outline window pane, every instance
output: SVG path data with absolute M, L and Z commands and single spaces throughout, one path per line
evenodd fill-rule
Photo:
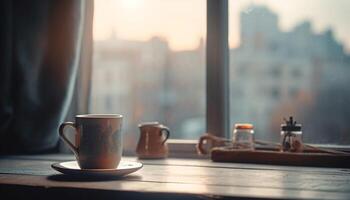
M 171 138 L 192 139 L 198 138 L 205 130 L 205 54 L 204 39 L 206 27 L 206 6 L 205 1 L 197 0 L 186 1 L 170 0 L 165 1 L 159 0 L 99 0 L 95 2 L 94 35 L 94 47 L 92 93 L 91 99 L 90 112 L 95 113 L 119 113 L 125 116 L 123 127 L 125 138 L 125 144 L 130 150 L 134 150 L 139 134 L 137 125 L 142 122 L 151 121 L 158 121 L 168 126 L 171 131 Z
M 350 144 L 350 125 L 349 120 L 350 108 L 348 104 L 350 100 L 350 37 L 349 14 L 350 1 L 344 0 L 333 1 L 329 0 L 231 0 L 229 8 L 230 14 L 230 61 L 231 123 L 252 122 L 256 127 L 256 138 L 267 140 L 278 141 L 282 119 L 293 115 L 297 121 L 303 124 L 303 137 L 306 142 L 312 143 L 335 144 Z

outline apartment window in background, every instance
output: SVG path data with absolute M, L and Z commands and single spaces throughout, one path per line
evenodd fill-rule
M 124 133 L 124 145 L 127 151 L 134 151 L 139 135 L 138 123 L 149 121 L 158 121 L 171 128 L 171 139 L 196 139 L 205 132 L 205 47 L 204 43 L 206 30 L 206 1 L 198 0 L 183 1 L 173 0 L 97 0 L 95 4 L 94 27 L 94 50 L 91 101 L 90 108 L 90 113 L 116 113 L 124 115 L 123 129 Z
M 350 32 L 349 14 L 350 1 L 344 0 L 307 0 L 229 0 L 230 73 L 230 117 L 231 126 L 238 122 L 252 122 L 255 126 L 255 138 L 270 141 L 278 141 L 280 129 L 283 117 L 294 116 L 298 122 L 303 123 L 303 138 L 307 143 L 346 145 L 350 145 L 350 125 L 349 121 L 350 111 L 348 104 L 350 100 L 350 38 L 348 33 Z M 248 67 L 247 71 L 241 68 Z

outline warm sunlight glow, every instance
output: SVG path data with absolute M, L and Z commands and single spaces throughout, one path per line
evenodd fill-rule
M 143 6 L 142 4 L 144 3 L 144 0 L 122 0 L 121 2 L 123 7 L 126 9 L 135 9 L 139 8 Z
M 94 40 L 103 40 L 109 38 L 113 31 L 118 38 L 130 40 L 148 40 L 154 36 L 158 36 L 166 39 L 169 43 L 170 49 L 177 50 L 193 49 L 198 46 L 200 39 L 205 37 L 206 31 L 206 1 L 200 0 L 97 0 L 95 3 L 94 28 Z M 348 50 L 350 45 L 350 26 L 348 26 L 349 13 L 347 9 L 350 7 L 350 1 L 346 0 L 337 0 L 336 2 L 329 0 L 287 0 L 282 3 L 278 0 L 229 0 L 229 29 L 230 47 L 235 47 L 239 45 L 239 15 L 241 11 L 245 12 L 249 12 L 248 6 L 252 4 L 265 5 L 278 14 L 280 20 L 279 24 L 282 30 L 289 30 L 299 23 L 306 20 L 312 21 L 313 29 L 317 32 L 321 32 L 331 27 L 334 31 L 336 39 L 343 42 Z
M 101 40 L 108 39 L 114 31 L 115 36 L 122 39 L 131 40 L 145 41 L 155 36 L 163 38 L 167 40 L 171 49 L 175 50 L 192 49 L 196 48 L 199 44 L 200 39 L 205 36 L 206 28 L 206 2 L 201 0 L 181 1 L 147 0 L 121 0 L 117 1 L 111 0 L 97 0 L 95 4 L 94 33 L 94 40 Z

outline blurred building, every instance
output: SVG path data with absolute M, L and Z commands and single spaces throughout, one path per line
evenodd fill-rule
M 138 137 L 138 130 L 137 125 L 142 122 L 149 121 L 158 121 L 165 124 L 171 128 L 171 138 L 178 138 L 194 139 L 204 132 L 205 126 L 204 121 L 205 107 L 204 53 L 203 40 L 201 40 L 198 48 L 192 51 L 185 51 L 177 52 L 171 51 L 166 40 L 156 37 L 144 42 L 138 41 L 130 41 L 122 40 L 113 35 L 110 39 L 102 41 L 95 41 L 94 46 L 94 62 L 92 86 L 91 112 L 98 113 L 119 113 L 124 115 L 124 130 L 126 137 L 126 146 L 134 147 Z
M 281 31 L 278 25 L 278 16 L 266 7 L 253 5 L 249 9 L 250 13 L 242 12 L 240 16 L 241 43 L 239 47 L 230 51 L 231 121 L 234 122 L 252 122 L 256 126 L 257 138 L 276 141 L 279 137 L 279 125 L 284 117 L 294 115 L 300 120 L 305 119 L 305 107 L 310 107 L 317 102 L 317 94 L 321 88 L 329 86 L 331 81 L 336 82 L 343 80 L 349 80 L 350 76 L 349 72 L 350 62 L 349 56 L 344 53 L 343 46 L 335 40 L 332 31 L 328 30 L 322 33 L 314 33 L 310 22 L 306 21 L 301 23 L 288 32 Z
M 278 25 L 278 16 L 266 7 L 253 5 L 249 8 L 250 12 L 242 12 L 240 18 L 240 46 L 234 49 L 230 49 L 230 103 L 231 123 L 248 122 L 255 124 L 256 138 L 276 141 L 279 137 L 279 125 L 284 117 L 292 115 L 305 124 L 306 138 L 312 142 L 337 142 L 341 138 L 350 140 L 348 133 L 342 130 L 350 130 L 350 127 L 344 127 L 338 124 L 345 124 L 347 110 L 341 108 L 347 106 L 346 95 L 350 96 L 350 91 L 345 91 L 350 82 L 350 57 L 344 53 L 342 44 L 335 40 L 332 30 L 327 30 L 322 33 L 315 33 L 312 29 L 312 24 L 307 21 L 301 23 L 288 32 L 283 32 Z M 155 37 L 147 41 L 128 41 L 120 39 L 113 35 L 110 39 L 103 41 L 95 41 L 91 110 L 95 113 L 122 113 L 125 117 L 124 128 L 127 139 L 126 146 L 134 147 L 138 136 L 137 124 L 146 121 L 160 121 L 172 129 L 171 138 L 197 139 L 205 130 L 205 44 L 201 38 L 196 49 L 184 51 L 172 51 L 169 47 L 166 39 Z M 338 131 L 340 135 L 335 137 L 327 132 L 320 133 L 327 123 L 336 124 L 340 127 Z M 336 107 L 322 110 L 333 103 L 332 96 L 337 96 L 339 102 Z M 335 113 L 331 120 L 326 117 L 328 113 Z

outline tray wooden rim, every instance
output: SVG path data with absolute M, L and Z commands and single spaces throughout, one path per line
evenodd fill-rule
M 211 150 L 211 159 L 215 162 L 226 162 L 249 163 L 261 164 L 280 165 L 299 166 L 322 167 L 331 167 L 350 168 L 350 155 L 342 155 L 320 152 L 303 152 L 299 153 L 287 152 L 282 152 L 274 150 L 253 150 L 255 151 L 243 150 L 231 149 L 227 147 L 216 147 Z

